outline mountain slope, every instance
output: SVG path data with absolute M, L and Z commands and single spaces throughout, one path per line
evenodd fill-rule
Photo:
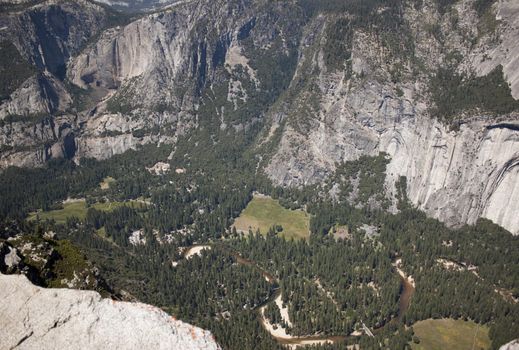
M 116 21 L 110 9 L 85 1 L 72 5 L 65 2 L 46 2 L 2 15 L 1 22 L 16 29 L 8 35 L 1 31 L 2 39 L 12 42 L 23 58 L 39 72 L 19 86 L 0 107 L 1 166 L 37 166 L 52 158 L 107 158 L 147 144 L 171 144 L 172 157 L 179 139 L 187 138 L 192 153 L 200 141 L 190 137 L 195 130 L 218 144 L 220 136 L 231 139 L 242 130 L 260 129 L 253 151 L 261 168 L 276 185 L 291 186 L 319 183 L 334 172 L 337 163 L 352 161 L 363 155 L 389 154 L 390 159 L 385 194 L 396 211 L 395 182 L 405 175 L 409 199 L 421 209 L 453 226 L 474 222 L 483 215 L 514 233 L 519 233 L 518 208 L 517 166 L 519 159 L 518 129 L 519 91 L 517 4 L 513 0 L 487 1 L 423 1 L 405 0 L 357 2 L 313 1 L 280 2 L 237 0 L 233 1 L 198 1 L 179 3 L 162 10 Z M 65 12 L 71 19 L 64 28 L 57 28 L 55 18 Z M 19 29 L 11 23 L 23 23 L 30 31 Z
M 507 86 L 501 97 L 495 93 L 504 83 L 498 64 L 504 64 L 504 75 L 509 81 L 513 90 L 517 90 L 515 76 L 516 54 L 501 55 L 502 45 L 517 36 L 517 6 L 507 0 L 487 9 L 501 19 L 495 32 L 487 33 L 477 27 L 482 20 L 469 2 L 459 1 L 442 16 L 430 1 L 421 7 L 401 6 L 402 14 L 394 14 L 392 24 L 400 17 L 402 25 L 393 32 L 400 35 L 401 41 L 384 33 L 384 18 L 369 27 L 360 25 L 347 31 L 350 38 L 346 56 L 338 67 L 326 60 L 331 35 L 345 21 L 343 17 L 316 18 L 314 28 L 303 41 L 302 56 L 292 86 L 296 98 L 287 102 L 288 107 L 270 117 L 283 122 L 272 125 L 283 129 L 280 146 L 267 168 L 267 172 L 276 183 L 284 185 L 300 185 L 318 182 L 334 171 L 337 162 L 352 161 L 364 154 L 375 155 L 383 151 L 392 158 L 388 167 L 387 196 L 394 199 L 394 183 L 403 175 L 407 180 L 407 192 L 411 201 L 432 216 L 453 225 L 473 223 L 481 216 L 491 219 L 514 233 L 519 233 L 519 224 L 516 215 L 519 191 L 516 183 L 519 155 L 517 101 L 513 100 Z M 456 74 L 475 85 L 482 84 L 483 94 L 493 101 L 500 98 L 511 102 L 510 110 L 500 110 L 503 104 L 489 108 L 471 89 L 457 95 L 463 108 L 435 116 L 434 104 L 453 102 L 438 100 L 434 87 L 444 92 Z M 441 67 L 449 68 L 449 78 L 435 86 Z M 306 81 L 307 90 L 301 90 L 298 81 Z M 453 24 L 455 13 L 464 15 Z M 514 44 L 508 52 L 518 52 Z

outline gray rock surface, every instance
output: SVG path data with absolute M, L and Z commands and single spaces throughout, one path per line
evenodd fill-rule
M 23 266 L 22 259 L 17 249 L 6 244 L 0 241 L 0 271 L 7 273 L 15 273 L 20 271 L 22 266 Z
M 17 267 L 21 261 L 21 259 L 18 254 L 16 250 L 16 249 L 9 247 L 7 248 L 10 250 L 8 254 L 5 255 L 4 261 L 5 265 L 9 268 Z
M 13 41 L 20 52 L 28 61 L 45 70 L 47 75 L 57 74 L 58 68 L 67 68 L 63 84 L 75 85 L 73 99 L 88 101 L 80 106 L 70 105 L 70 91 L 61 91 L 56 80 L 56 103 L 49 105 L 36 84 L 27 82 L 14 93 L 9 100 L 0 105 L 0 118 L 19 112 L 25 114 L 44 112 L 55 113 L 51 123 L 29 120 L 23 120 L 0 126 L 0 144 L 6 148 L 0 154 L 0 168 L 11 166 L 37 166 L 52 158 L 69 157 L 77 159 L 84 157 L 104 159 L 148 143 L 175 143 L 178 137 L 197 125 L 196 112 L 200 105 L 200 92 L 210 80 L 220 80 L 214 67 L 228 64 L 231 68 L 237 66 L 236 55 L 226 55 L 227 50 L 236 41 L 241 29 L 256 13 L 254 6 L 245 6 L 238 1 L 212 1 L 196 2 L 182 1 L 159 12 L 140 16 L 126 25 L 110 25 L 107 21 L 108 14 L 99 6 L 87 1 L 80 1 L 72 5 L 67 2 L 49 0 L 20 12 L 0 16 L 0 25 L 13 31 L 0 31 L 0 37 Z M 69 37 L 52 26 L 54 12 L 63 13 L 70 17 Z M 42 22 L 48 25 L 55 45 L 39 45 L 38 33 Z M 84 17 L 84 29 L 76 27 L 76 19 Z M 262 27 L 271 37 L 276 28 Z M 66 135 L 70 135 L 68 142 L 75 149 L 67 151 Z M 244 56 L 239 58 L 239 63 L 248 62 Z M 70 40 L 73 34 L 78 38 L 77 42 Z M 227 98 L 237 100 L 231 92 Z M 234 44 L 235 53 L 241 49 Z M 257 44 L 266 47 L 266 41 Z M 46 61 L 47 56 L 57 57 Z M 255 74 L 250 68 L 248 74 Z
M 503 345 L 498 349 L 501 350 L 519 350 L 519 339 L 517 339 Z
M 45 73 L 40 75 L 35 75 L 27 80 L 11 95 L 9 100 L 0 105 L 0 119 L 9 115 L 23 115 L 51 114 L 57 112 L 63 112 L 71 105 L 72 101 L 70 96 L 61 82 L 49 73 Z
M 108 14 L 102 7 L 87 0 L 66 1 L 60 0 L 37 1 L 35 4 L 20 11 L 10 11 L 0 16 L 0 31 L 0 40 L 9 40 L 15 45 L 23 57 L 40 69 L 60 78 L 64 77 L 66 63 L 72 57 L 77 55 L 89 40 L 109 24 Z
M 22 275 L 0 275 L 0 314 L 0 328 L 2 332 L 0 343 L 0 349 L 211 349 L 219 349 L 211 334 L 201 329 L 177 320 L 155 307 L 138 303 L 118 302 L 108 299 L 104 299 L 96 292 L 61 289 L 46 289 L 34 286 Z
M 516 39 L 519 35 L 519 2 L 515 0 L 501 0 L 496 3 L 496 19 L 500 21 L 501 31 L 499 44 L 491 50 L 486 50 L 481 46 L 471 58 L 476 69 L 477 75 L 484 75 L 491 71 L 497 64 L 503 65 L 503 69 L 506 77 L 510 85 L 514 98 L 519 99 L 519 40 Z
M 95 0 L 95 2 L 108 5 L 118 10 L 123 11 L 131 12 L 140 11 L 151 11 L 155 9 L 161 8 L 175 4 L 180 2 L 184 2 L 186 0 Z
M 354 160 L 363 155 L 376 155 L 380 152 L 387 152 L 392 158 L 387 171 L 387 196 L 394 196 L 394 182 L 401 176 L 406 176 L 408 197 L 417 207 L 452 226 L 473 223 L 480 217 L 488 218 L 515 234 L 519 234 L 519 140 L 519 114 L 513 113 L 496 117 L 477 112 L 467 115 L 459 130 L 454 130 L 429 115 L 430 98 L 427 94 L 427 80 L 418 75 L 393 83 L 388 75 L 400 61 L 386 52 L 373 33 L 359 30 L 354 33 L 352 48 L 352 77 L 343 71 L 326 71 L 319 46 L 324 39 L 314 34 L 324 32 L 328 22 L 320 18 L 315 21 L 316 28 L 302 40 L 304 45 L 296 76 L 314 76 L 319 104 L 312 116 L 307 118 L 306 125 L 301 123 L 299 106 L 304 104 L 310 91 L 294 92 L 300 96 L 282 112 L 272 115 L 273 128 L 283 128 L 283 135 L 277 151 L 266 168 L 266 172 L 275 183 L 286 186 L 297 186 L 319 182 L 335 170 L 335 163 Z M 441 51 L 459 50 L 467 59 L 459 65 L 460 70 L 485 75 L 499 64 L 504 66 L 505 75 L 513 89 L 516 82 L 517 38 L 518 34 L 516 1 L 500 0 L 494 10 L 500 20 L 499 41 L 483 35 L 474 48 L 458 33 L 475 29 L 477 20 L 467 1 L 457 2 L 458 13 L 464 12 L 463 20 L 456 28 L 449 28 L 449 21 L 437 19 L 434 11 L 425 7 L 421 12 L 409 7 L 405 16 L 410 20 L 413 36 L 416 40 L 416 56 L 423 58 L 430 71 L 445 64 L 446 57 Z M 438 21 L 445 27 L 443 49 L 440 44 L 424 33 L 428 22 L 433 20 Z M 490 53 L 495 59 L 481 60 L 485 53 Z

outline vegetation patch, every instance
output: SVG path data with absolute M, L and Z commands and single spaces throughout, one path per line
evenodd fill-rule
M 238 231 L 247 232 L 251 229 L 254 233 L 259 229 L 262 234 L 267 234 L 272 227 L 281 226 L 283 230 L 278 234 L 286 239 L 307 239 L 309 236 L 309 216 L 304 210 L 290 210 L 281 206 L 278 201 L 266 196 L 255 196 L 241 214 L 239 218 L 235 221 L 234 226 Z
M 78 200 L 71 202 L 65 203 L 61 209 L 46 211 L 41 211 L 33 212 L 29 214 L 28 220 L 34 220 L 38 219 L 43 221 L 48 220 L 53 220 L 59 224 L 64 224 L 70 218 L 77 218 L 81 220 L 85 219 L 89 208 L 85 200 Z M 128 201 L 124 202 L 106 202 L 102 203 L 98 202 L 89 207 L 104 212 L 111 212 L 118 208 L 126 206 L 133 208 L 139 206 L 139 203 L 135 201 Z
M 63 285 L 63 280 L 73 281 L 77 277 L 75 277 L 89 268 L 86 258 L 81 252 L 78 247 L 74 246 L 69 240 L 58 240 L 56 243 L 55 248 L 60 258 L 55 261 L 53 268 L 54 278 L 49 283 L 49 287 L 53 288 L 64 287 L 67 285 Z
M 105 296 L 108 289 L 91 264 L 86 258 L 82 251 L 69 240 L 56 239 L 54 235 L 49 232 L 44 233 L 45 228 L 37 223 L 24 223 L 23 230 L 28 232 L 15 235 L 7 240 L 0 238 L 1 244 L 13 247 L 21 258 L 21 262 L 16 269 L 7 273 L 23 273 L 36 285 L 53 288 L 68 288 L 97 290 Z M 15 225 L 10 228 L 19 232 L 20 228 Z
M 101 183 L 100 181 L 100 188 L 103 190 L 108 190 L 112 185 L 116 183 L 116 181 L 113 177 L 107 176 L 109 177 L 105 177 Z
M 443 121 L 450 122 L 456 121 L 463 112 L 470 112 L 479 111 L 494 114 L 504 114 L 519 110 L 519 102 L 512 97 L 510 88 L 503 76 L 502 66 L 500 65 L 491 72 L 485 76 L 479 77 L 467 77 L 456 72 L 454 67 L 440 68 L 435 76 L 431 81 L 430 89 L 435 106 L 432 111 L 432 115 Z
M 324 58 L 327 66 L 333 70 L 340 69 L 345 69 L 344 65 L 347 64 L 346 68 L 348 73 L 351 74 L 351 48 L 353 36 L 353 29 L 349 19 L 341 18 L 327 28 L 326 43 L 324 50 Z
M 89 86 L 86 90 L 68 81 L 64 81 L 65 85 L 69 93 L 71 94 L 73 103 L 72 102 L 72 106 L 75 111 L 82 111 L 93 108 L 105 97 L 108 92 L 108 90 L 102 87 L 96 87 L 95 89 Z
M 491 344 L 488 334 L 489 330 L 487 326 L 477 324 L 471 321 L 467 321 L 450 319 L 431 319 L 415 323 L 413 327 L 415 335 L 413 339 L 412 349 L 417 350 L 450 349 L 489 349 Z
M 10 42 L 0 42 L 0 80 L 3 84 L 0 84 L 0 101 L 8 98 L 10 94 L 16 90 L 22 83 L 24 81 L 34 74 L 36 70 L 22 57 L 14 45 Z
M 337 201 L 341 202 L 348 202 L 361 205 L 366 205 L 370 201 L 379 203 L 382 207 L 387 208 L 389 204 L 388 200 L 385 196 L 384 186 L 386 173 L 386 168 L 390 158 L 384 153 L 380 153 L 377 157 L 372 157 L 363 155 L 358 160 L 341 163 L 337 165 L 336 171 L 333 176 L 328 179 L 326 183 L 326 189 L 328 193 L 334 186 L 338 185 Z

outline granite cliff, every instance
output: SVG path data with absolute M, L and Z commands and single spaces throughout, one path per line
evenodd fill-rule
M 428 214 L 454 226 L 474 222 L 481 216 L 488 218 L 517 234 L 519 230 L 517 215 L 518 191 L 517 182 L 519 154 L 519 115 L 515 112 L 496 115 L 477 108 L 461 113 L 456 127 L 432 117 L 430 106 L 434 105 L 429 86 L 431 80 L 422 73 L 434 71 L 439 67 L 454 66 L 453 72 L 466 72 L 475 76 L 484 75 L 501 64 L 513 95 L 517 99 L 517 45 L 503 46 L 517 36 L 519 7 L 512 1 L 502 1 L 491 7 L 500 21 L 498 34 L 480 32 L 478 42 L 471 41 L 467 33 L 478 27 L 478 18 L 468 2 L 459 1 L 455 4 L 456 13 L 463 14 L 454 28 L 448 13 L 441 16 L 434 7 L 426 6 L 420 10 L 409 7 L 403 17 L 408 20 L 405 30 L 412 39 L 411 49 L 406 48 L 425 70 L 415 70 L 416 63 L 407 56 L 401 57 L 401 51 L 391 51 L 391 46 L 371 30 L 358 30 L 351 33 L 351 57 L 346 68 L 333 69 L 326 64 L 323 51 L 327 31 L 337 19 L 317 18 L 311 31 L 303 38 L 302 55 L 294 81 L 306 79 L 312 81 L 309 89 L 298 92 L 298 97 L 287 103 L 289 107 L 272 115 L 273 129 L 283 130 L 280 145 L 266 170 L 275 183 L 291 186 L 319 182 L 333 171 L 337 163 L 354 160 L 364 154 L 375 155 L 383 151 L 391 157 L 387 175 L 387 196 L 393 198 L 394 182 L 401 176 L 406 176 L 409 199 Z M 424 34 L 431 30 L 429 25 L 437 22 L 438 39 Z M 465 58 L 452 64 L 453 51 Z

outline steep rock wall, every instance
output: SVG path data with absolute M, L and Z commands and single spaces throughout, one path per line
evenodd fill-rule
M 43 71 L 47 71 L 60 78 L 65 78 L 65 67 L 70 57 L 78 54 L 81 49 L 88 41 L 92 37 L 99 33 L 108 23 L 107 13 L 103 8 L 85 0 L 72 1 L 50 0 L 32 6 L 22 11 L 10 12 L 0 16 L 0 27 L 4 29 L 0 31 L 0 41 L 7 40 L 13 42 L 23 56 L 31 63 Z
M 518 202 L 519 117 L 517 113 L 495 116 L 476 111 L 464 116 L 458 131 L 430 116 L 429 109 L 432 103 L 428 94 L 428 77 L 413 73 L 397 82 L 390 73 L 403 62 L 380 43 L 380 39 L 370 31 L 357 30 L 353 35 L 351 46 L 351 71 L 329 69 L 323 61 L 323 34 L 335 19 L 318 18 L 315 22 L 315 29 L 304 37 L 300 60 L 294 82 L 305 79 L 313 81 L 313 88 L 300 92 L 293 101 L 287 101 L 287 108 L 272 115 L 272 130 L 282 127 L 282 136 L 278 149 L 265 170 L 275 183 L 286 186 L 298 186 L 320 182 L 334 170 L 337 162 L 352 161 L 365 154 L 374 155 L 384 151 L 390 155 L 391 161 L 387 169 L 387 196 L 394 198 L 394 182 L 401 176 L 406 176 L 409 198 L 417 207 L 452 226 L 473 223 L 480 217 L 491 219 L 515 234 L 519 234 Z M 505 0 L 498 3 L 494 10 L 501 19 L 499 33 L 501 40 L 496 42 L 489 36 L 482 35 L 474 49 L 460 33 L 476 28 L 477 18 L 466 1 L 455 4 L 458 12 L 465 9 L 466 16 L 455 31 L 448 20 L 439 18 L 434 9 L 422 8 L 421 12 L 408 7 L 405 14 L 415 41 L 415 57 L 424 58 L 423 64 L 432 72 L 449 59 L 443 53 L 455 48 L 469 57 L 458 66 L 462 71 L 486 74 L 499 64 L 503 64 L 505 75 L 513 89 L 516 69 L 507 74 L 507 67 L 513 67 L 517 55 L 496 55 L 494 60 L 480 60 L 484 52 L 499 52 L 501 45 L 517 37 L 516 6 Z M 444 34 L 444 42 L 440 43 L 423 34 L 425 24 L 439 22 Z M 306 101 L 319 101 L 316 107 Z
M 406 176 L 408 183 L 408 194 L 411 201 L 432 216 L 452 225 L 459 225 L 465 223 L 474 223 L 480 217 L 486 217 L 506 228 L 515 234 L 519 234 L 519 222 L 513 213 L 519 210 L 517 199 L 517 175 L 519 155 L 519 132 L 511 128 L 494 127 L 485 120 L 478 120 L 462 125 L 459 132 L 449 131 L 442 125 L 423 118 L 405 122 L 382 135 L 379 150 L 388 153 L 392 158 L 387 170 L 389 181 L 394 184 L 398 176 Z M 511 125 L 519 126 L 519 119 Z
M 51 114 L 57 112 L 63 112 L 71 105 L 72 101 L 70 96 L 61 82 L 49 73 L 42 73 L 34 76 L 28 79 L 15 91 L 11 94 L 10 99 L 0 105 L 0 119 L 4 118 L 10 115 L 17 115 L 19 116 L 41 114 Z

